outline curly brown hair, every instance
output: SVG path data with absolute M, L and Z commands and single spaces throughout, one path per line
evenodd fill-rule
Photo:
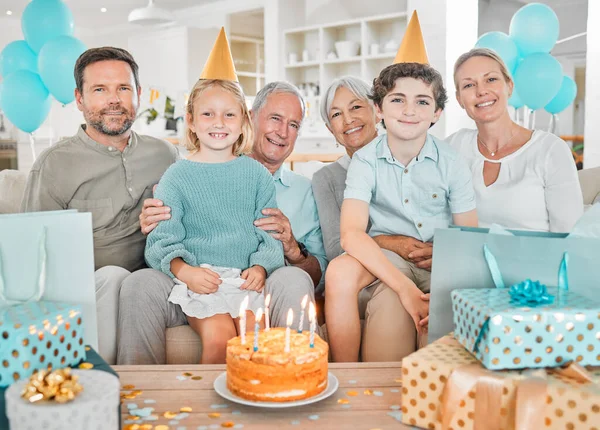
M 443 84 L 443 79 L 439 72 L 432 67 L 426 64 L 416 63 L 398 63 L 389 66 L 382 70 L 379 75 L 373 81 L 372 94 L 368 97 L 381 109 L 383 100 L 388 93 L 394 89 L 397 79 L 402 78 L 411 78 L 419 80 L 431 86 L 435 103 L 435 110 L 441 109 L 443 110 L 448 100 L 447 94 Z

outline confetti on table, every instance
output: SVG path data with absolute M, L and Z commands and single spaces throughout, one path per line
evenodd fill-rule
M 396 381 L 394 382 L 398 383 L 402 383 L 402 379 L 400 378 L 398 378 L 394 380 Z
M 168 423 L 169 425 L 174 426 L 179 424 L 179 421 L 175 420 L 170 420 Z
M 133 430 L 133 428 L 139 428 L 139 425 L 133 420 L 124 420 L 125 425 L 126 424 L 130 424 L 127 427 L 127 429 L 129 429 Z M 136 425 L 137 425 L 137 427 L 133 427 Z
M 153 425 L 149 424 L 143 424 L 141 425 L 140 426 L 140 430 L 151 430 L 153 427 Z
M 350 404 L 346 404 L 341 406 L 343 407 L 341 408 L 346 409 L 350 409 L 352 406 Z
M 358 396 L 358 392 L 356 391 L 348 391 L 346 394 L 349 396 L 354 397 L 354 396 Z
M 215 413 L 209 413 L 208 416 L 210 418 L 218 418 L 222 415 L 219 413 L 213 412 Z
M 147 404 L 155 404 L 156 402 L 156 400 L 152 399 L 148 399 L 144 400 L 144 403 Z
M 355 384 L 358 382 L 355 380 L 349 380 L 348 383 L 351 384 Z
M 180 412 L 192 412 L 192 408 L 188 406 L 185 406 L 180 408 Z
M 373 394 L 373 390 L 368 389 L 364 391 L 364 395 L 371 395 Z
M 131 392 L 132 395 L 137 396 L 141 395 L 144 392 L 141 390 L 135 390 Z
M 130 403 L 128 404 L 127 405 L 127 409 L 131 410 L 132 409 L 137 409 L 138 407 L 138 405 L 134 403 Z
M 345 398 L 340 398 L 342 399 L 338 399 L 337 402 L 339 404 L 348 404 L 350 401 L 349 400 Z
M 319 415 L 315 414 L 313 415 L 308 416 L 308 419 L 314 421 L 318 420 L 319 419 Z
M 397 389 L 391 389 L 390 391 L 393 393 L 397 393 L 400 391 Z
M 242 424 L 238 424 L 240 423 L 237 424 L 232 428 L 236 429 L 240 429 L 244 427 L 244 425 Z
M 391 409 L 396 411 L 401 409 L 402 408 L 398 405 L 391 405 L 390 408 Z
M 88 362 L 84 362 L 78 365 L 80 366 L 77 366 L 81 369 L 85 369 L 86 370 L 91 369 L 95 366 L 91 363 Z
M 128 420 L 136 421 L 141 419 L 140 418 L 139 416 L 131 415 L 126 418 Z
M 193 374 L 188 372 L 184 372 L 183 375 L 183 376 L 188 377 L 194 376 L 193 375 Z
M 158 430 L 169 430 L 169 427 L 165 425 L 158 425 L 153 429 Z
M 221 424 L 221 427 L 226 428 L 233 428 L 235 425 L 235 423 L 230 421 L 226 421 Z
M 124 397 L 122 398 L 130 400 L 132 399 L 135 399 L 137 396 L 133 394 L 126 394 L 122 396 Z
M 190 379 L 195 380 L 201 380 L 204 379 L 200 376 L 194 376 Z
M 402 420 L 402 412 L 396 411 L 392 411 L 394 412 L 388 412 L 388 415 L 394 418 L 398 421 L 401 422 Z
M 213 404 L 209 407 L 211 407 L 211 409 L 224 409 L 229 407 L 229 405 L 225 404 Z
M 127 391 L 132 390 L 136 387 L 135 386 L 130 384 L 129 384 L 122 386 L 122 389 Z
M 187 377 L 181 375 L 177 375 L 179 376 L 176 376 L 176 380 L 177 379 L 180 381 L 184 381 L 188 379 Z
M 168 419 L 173 419 L 177 414 L 173 412 L 169 411 L 167 411 L 163 413 L 163 416 Z
M 182 420 L 190 416 L 190 414 L 185 412 L 179 414 L 174 417 L 175 420 Z
M 374 395 L 378 397 L 382 397 L 384 394 L 383 392 L 379 391 L 374 391 L 373 394 Z
M 156 415 L 151 415 L 147 417 L 144 419 L 147 421 L 156 421 L 158 420 L 158 416 Z
M 238 410 L 234 410 L 233 412 L 232 410 L 232 415 L 241 415 L 242 413 L 242 412 Z
M 150 416 L 154 410 L 154 408 L 143 408 L 139 409 L 134 409 L 130 410 L 130 413 L 145 418 Z
M 300 423 L 300 421 L 294 420 L 295 421 L 291 421 L 291 425 L 299 425 Z

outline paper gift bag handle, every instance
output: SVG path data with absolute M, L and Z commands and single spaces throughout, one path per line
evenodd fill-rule
M 3 301 L 9 304 L 16 304 L 40 301 L 43 296 L 46 288 L 47 266 L 46 232 L 46 228 L 44 225 L 39 242 L 39 272 L 36 292 L 28 299 L 24 301 L 8 299 L 5 294 L 5 285 L 3 277 L 2 259 L 0 253 L 0 301 Z
M 495 286 L 497 288 L 502 289 L 507 287 L 503 279 L 499 266 L 495 257 L 486 244 L 484 244 L 483 250 L 485 259 Z M 568 291 L 568 263 L 569 257 L 568 252 L 564 252 L 560 266 L 558 276 L 558 287 L 559 291 Z

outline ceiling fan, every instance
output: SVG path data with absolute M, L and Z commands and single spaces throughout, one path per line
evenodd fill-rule
M 161 8 L 154 5 L 154 0 L 150 0 L 147 6 L 142 8 L 138 8 L 131 11 L 128 16 L 128 20 L 130 23 L 149 26 L 150 25 L 163 24 L 175 21 L 175 18 L 172 12 L 166 9 Z

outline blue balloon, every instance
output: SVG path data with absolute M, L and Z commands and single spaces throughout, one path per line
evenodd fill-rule
M 3 109 L 9 121 L 18 128 L 28 133 L 35 131 L 44 121 L 48 115 L 51 107 L 51 101 L 48 90 L 44 85 L 39 76 L 27 70 L 19 70 L 5 77 L 3 81 L 1 101 Z
M 0 53 L 0 76 L 6 76 L 17 70 L 29 70 L 34 73 L 38 73 L 37 64 L 37 55 L 31 49 L 25 40 L 19 40 L 9 43 Z
M 558 92 L 554 97 L 544 108 L 548 112 L 552 114 L 557 114 L 561 112 L 567 108 L 574 100 L 577 94 L 577 86 L 575 82 L 571 78 L 567 76 L 563 76 L 562 84 Z
M 522 56 L 526 56 L 533 53 L 549 53 L 558 39 L 559 33 L 559 21 L 557 15 L 549 6 L 539 3 L 530 3 L 517 11 L 514 15 L 511 20 L 509 31 L 510 36 L 515 42 Z
M 22 30 L 26 40 L 34 52 L 38 53 L 45 43 L 61 35 L 73 35 L 74 23 L 73 16 L 69 8 L 60 0 L 33 0 L 25 9 L 22 15 Z
M 483 34 L 478 40 L 475 46 L 482 48 L 488 48 L 496 52 L 501 57 L 509 71 L 512 74 L 516 67 L 517 61 L 519 57 L 519 52 L 517 47 L 513 40 L 506 34 L 498 31 L 494 31 Z
M 556 59 L 549 54 L 545 53 L 536 53 L 525 57 L 518 67 L 515 73 L 514 78 L 515 85 L 521 99 L 531 109 L 536 110 L 546 105 L 557 93 L 560 88 L 563 74 L 561 65 Z
M 508 104 L 513 107 L 513 108 L 518 109 L 524 106 L 525 104 L 520 97 L 516 89 L 517 88 L 513 88 L 513 91 L 511 96 L 508 101 Z
M 57 100 L 63 104 L 68 104 L 74 100 L 74 90 L 76 86 L 74 75 L 74 67 L 77 60 L 82 53 L 86 50 L 86 46 L 79 40 L 70 36 L 60 36 L 46 43 L 39 52 L 38 66 L 40 75 L 43 82 L 50 92 Z

